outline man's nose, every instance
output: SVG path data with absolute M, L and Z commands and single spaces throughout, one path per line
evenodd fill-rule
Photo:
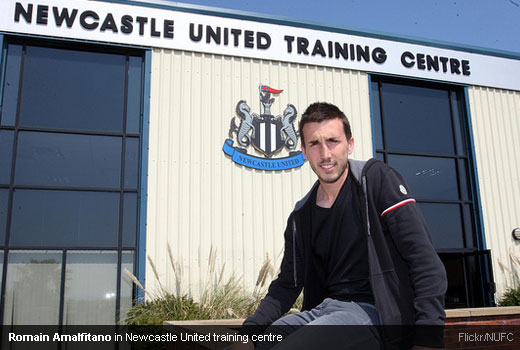
M 324 142 L 321 146 L 321 156 L 323 159 L 327 159 L 330 158 L 330 151 L 326 144 Z

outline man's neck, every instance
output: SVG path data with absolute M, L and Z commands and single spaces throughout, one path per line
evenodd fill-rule
M 349 169 L 348 167 L 339 179 L 333 183 L 325 183 L 320 180 L 320 184 L 317 191 L 316 199 L 316 203 L 319 207 L 328 208 L 332 207 L 343 185 L 347 178 Z

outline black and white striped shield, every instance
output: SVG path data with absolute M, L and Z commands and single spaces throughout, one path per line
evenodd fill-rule
M 281 137 L 281 130 L 282 124 L 280 120 L 275 120 L 273 115 L 262 114 L 259 118 L 254 119 L 253 123 L 255 130 L 255 134 L 252 139 L 252 143 L 254 147 L 268 158 L 280 151 L 283 148 L 284 144 Z

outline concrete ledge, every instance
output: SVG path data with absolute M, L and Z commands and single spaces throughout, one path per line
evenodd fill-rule
M 446 310 L 447 322 L 449 318 L 474 317 L 496 316 L 515 315 L 520 315 L 520 306 L 513 306 L 509 307 L 496 307 L 474 308 L 456 309 L 452 309 Z
M 513 306 L 509 307 L 495 307 L 475 308 L 453 309 L 446 310 L 447 321 L 452 318 L 475 317 L 497 316 L 516 315 L 520 315 L 520 306 Z M 164 325 L 184 326 L 187 325 L 213 325 L 236 326 L 241 326 L 245 319 L 221 319 L 219 320 L 204 320 L 182 321 L 165 321 Z
M 162 324 L 168 326 L 181 326 L 204 325 L 211 326 L 215 325 L 222 326 L 241 326 L 245 319 L 218 319 L 216 320 L 199 320 L 177 321 L 166 321 Z

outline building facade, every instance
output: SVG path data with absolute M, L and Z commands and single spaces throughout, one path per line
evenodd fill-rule
M 337 104 L 351 120 L 355 142 L 354 159 L 378 158 L 403 172 L 427 220 L 435 246 L 447 269 L 449 282 L 446 304 L 448 308 L 490 306 L 516 281 L 520 249 L 511 232 L 520 226 L 519 141 L 516 136 L 520 130 L 520 55 L 358 32 L 241 13 L 187 7 L 161 2 L 117 1 L 8 1 L 0 3 L 1 80 L 0 149 L 0 267 L 1 285 L 0 314 L 3 324 L 108 324 L 122 322 L 129 308 L 143 293 L 133 285 L 125 269 L 137 277 L 152 296 L 163 289 L 198 294 L 221 270 L 225 278 L 237 278 L 250 291 L 266 258 L 276 267 L 281 259 L 285 221 L 295 203 L 310 189 L 316 178 L 301 154 L 295 127 L 304 108 L 316 100 Z

